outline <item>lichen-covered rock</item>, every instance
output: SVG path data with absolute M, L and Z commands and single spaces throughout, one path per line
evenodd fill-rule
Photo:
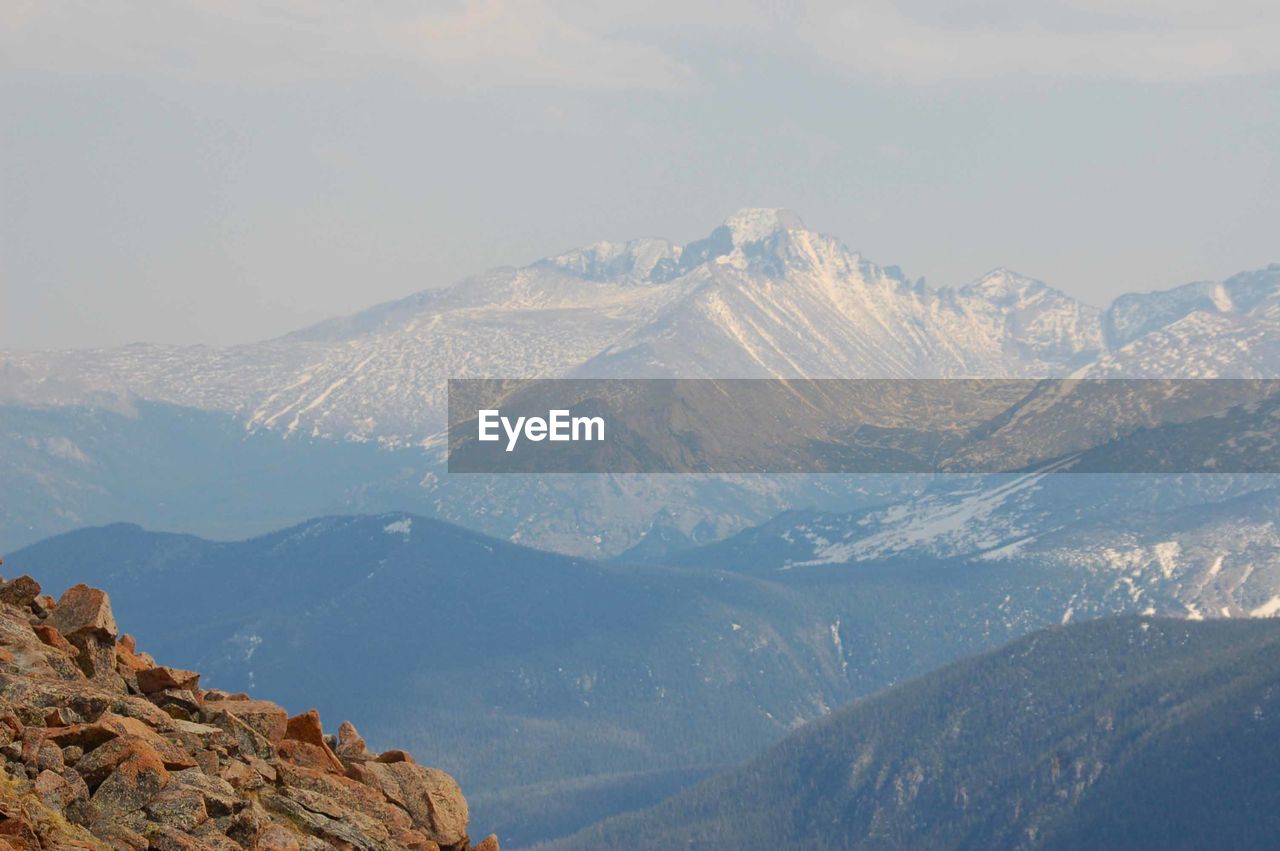
M 166 666 L 157 666 L 143 669 L 137 671 L 138 686 L 142 693 L 148 695 L 168 689 L 192 691 L 197 688 L 200 676 L 198 673 Z
M 415 764 L 410 754 L 395 749 L 372 755 L 353 725 L 345 721 L 334 736 L 327 735 L 315 709 L 290 717 L 280 705 L 239 694 L 201 690 L 197 672 L 158 665 L 127 636 L 119 636 L 106 593 L 81 585 L 68 590 L 56 604 L 40 596 L 39 584 L 20 578 L 0 585 L 0 834 L 0 849 L 17 848 L 249 851 L 350 849 L 468 851 L 468 809 L 459 787 L 447 773 Z M 496 851 L 498 842 L 490 837 L 473 848 Z
M 408 762 L 384 763 L 371 762 L 350 768 L 351 776 L 381 791 L 388 799 L 408 812 L 415 825 L 426 832 L 430 838 L 445 846 L 455 845 L 466 838 L 469 819 L 468 806 L 455 780 L 445 772 Z
M 29 609 L 41 593 L 41 586 L 31 576 L 21 576 L 13 580 L 0 585 L 0 601 L 24 609 Z
M 65 591 L 48 618 L 48 624 L 69 640 L 88 634 L 113 641 L 119 633 L 106 592 L 79 583 Z
M 287 725 L 288 713 L 277 704 L 264 700 L 226 700 L 217 703 L 217 709 L 231 715 L 263 737 L 269 744 L 276 745 L 284 738 Z

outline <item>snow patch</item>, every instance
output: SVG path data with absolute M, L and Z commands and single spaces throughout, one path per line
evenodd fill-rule
M 412 523 L 412 518 L 406 517 L 388 524 L 382 528 L 385 533 L 391 535 L 399 534 L 406 540 L 410 538 Z

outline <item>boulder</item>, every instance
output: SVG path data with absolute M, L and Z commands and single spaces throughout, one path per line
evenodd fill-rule
M 281 754 L 297 764 L 319 767 L 326 766 L 332 770 L 342 774 L 345 770 L 345 766 L 336 756 L 326 740 L 318 712 L 314 708 L 288 719 L 284 740 L 280 744 Z
M 115 640 L 118 631 L 106 592 L 81 584 L 72 587 L 64 593 L 46 622 L 80 650 L 77 663 L 84 674 L 91 679 L 117 689 L 123 689 L 123 681 L 116 670 Z
M 255 851 L 300 851 L 300 846 L 295 835 L 278 824 L 270 824 L 258 834 L 254 847 Z
M 102 783 L 123 763 L 134 758 L 145 757 L 163 765 L 163 759 L 147 740 L 134 736 L 116 736 L 83 756 L 78 762 L 75 769 L 91 789 L 95 789 Z
M 218 777 L 209 776 L 199 769 L 189 769 L 170 773 L 170 788 L 190 789 L 201 796 L 206 812 L 213 817 L 232 815 L 241 808 L 241 802 L 232 786 L 226 781 Z
M 118 634 L 118 629 L 111 609 L 109 597 L 106 592 L 79 583 L 64 592 L 48 619 L 48 624 L 69 640 L 90 634 L 113 642 Z
M 280 705 L 264 700 L 229 700 L 225 699 L 217 702 L 219 709 L 230 714 L 255 731 L 272 745 L 276 745 L 284 738 L 288 720 L 287 712 Z
M 38 798 L 50 809 L 59 810 L 64 809 L 75 797 L 75 791 L 72 786 L 62 775 L 51 770 L 42 770 L 33 783 L 33 789 Z
M 40 624 L 33 627 L 34 632 L 42 643 L 65 654 L 70 658 L 74 659 L 79 656 L 80 650 L 72 644 L 55 628 L 47 624 Z
M 431 839 L 444 846 L 460 843 L 466 837 L 469 818 L 468 805 L 456 781 L 444 771 L 407 762 L 385 763 L 371 762 L 349 768 L 349 776 L 380 790 L 387 798 L 407 811 L 415 825 L 424 831 Z
M 171 689 L 193 691 L 197 688 L 200 675 L 195 672 L 164 666 L 158 666 L 137 671 L 137 679 L 139 688 L 143 694 L 150 695 L 154 693 Z
M 341 759 L 363 759 L 369 756 L 365 740 L 360 735 L 354 725 L 348 721 L 343 721 L 338 730 L 335 752 Z
M 171 782 L 145 807 L 146 814 L 157 823 L 189 832 L 207 820 L 209 816 L 203 796 L 199 789 Z
M 136 748 L 107 776 L 92 794 L 91 800 L 103 817 L 108 819 L 140 810 L 156 798 L 168 781 L 168 772 L 158 754 L 140 742 L 135 741 Z M 90 758 L 91 754 L 81 761 L 81 766 Z
M 146 835 L 151 851 L 208 851 L 208 846 L 185 832 L 172 826 L 159 824 L 148 825 Z
M 284 738 L 319 746 L 326 745 L 322 726 L 318 712 L 313 708 L 306 712 L 292 717 L 287 720 Z
M 0 602 L 7 603 L 22 609 L 30 609 L 33 603 L 40 594 L 42 589 L 38 582 L 29 576 L 23 575 L 0 585 Z
M 277 750 L 280 759 L 290 764 L 320 770 L 332 771 L 341 774 L 346 771 L 346 767 L 326 745 L 315 745 L 305 742 L 292 739 L 287 739 L 281 742 Z

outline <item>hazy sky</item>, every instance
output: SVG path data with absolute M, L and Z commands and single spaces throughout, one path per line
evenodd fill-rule
M 603 238 L 698 239 L 741 206 L 784 206 L 871 258 L 938 285 L 960 284 L 1004 264 L 1100 305 L 1118 293 L 1222 276 L 1280 259 L 1280 6 L 1272 0 L 987 0 L 883 2 L 726 2 L 410 2 L 187 0 L 8 0 L 0 5 L 0 348 L 103 345 L 138 341 L 227 343 L 261 338 L 503 264 L 518 264 Z

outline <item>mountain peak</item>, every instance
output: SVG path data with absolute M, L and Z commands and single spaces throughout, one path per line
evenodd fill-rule
M 1028 277 L 1006 267 L 997 267 L 962 289 L 972 292 L 977 292 L 993 295 L 1008 294 L 1041 289 L 1047 287 L 1044 283 L 1036 279 Z
M 724 226 L 728 229 L 735 247 L 741 245 L 762 240 L 781 230 L 804 230 L 804 223 L 796 213 L 790 210 L 777 208 L 743 208 L 734 213 L 724 222 Z

